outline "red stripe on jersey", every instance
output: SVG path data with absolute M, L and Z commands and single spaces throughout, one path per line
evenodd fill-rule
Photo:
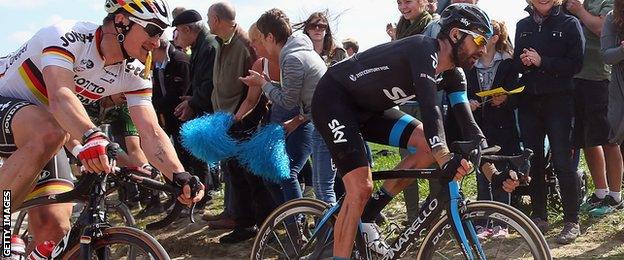
M 75 85 L 77 94 L 81 95 L 93 100 L 97 100 L 101 98 L 103 96 L 92 93 L 85 89 L 77 85 Z

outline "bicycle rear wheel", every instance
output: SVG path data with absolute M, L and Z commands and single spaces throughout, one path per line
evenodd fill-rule
M 332 252 L 333 241 L 319 241 L 325 239 L 316 239 L 310 240 L 315 230 L 318 220 L 322 219 L 325 210 L 329 208 L 327 204 L 319 200 L 313 199 L 303 198 L 289 201 L 276 209 L 267 218 L 260 229 L 255 239 L 250 257 L 252 260 L 257 259 L 296 259 L 298 254 L 300 258 L 318 259 L 322 257 L 314 255 L 318 250 L 318 246 L 328 246 L 330 250 L 326 250 L 331 258 Z M 333 219 L 329 219 L 330 223 L 323 225 L 330 228 L 327 232 L 332 232 L 333 223 Z M 325 238 L 328 236 L 318 236 L 317 238 Z
M 466 235 L 470 238 L 472 234 L 466 225 L 480 226 L 486 230 L 482 235 L 477 237 L 486 259 L 536 259 L 540 260 L 551 259 L 550 250 L 543 236 L 532 221 L 518 210 L 508 205 L 492 201 L 468 202 L 467 209 L 462 216 L 462 221 Z M 438 222 L 434 224 L 423 240 L 423 245 L 418 252 L 417 259 L 464 259 L 459 242 L 454 237 L 449 215 L 445 214 Z M 475 258 L 480 258 L 477 254 L 477 243 L 471 244 Z M 487 234 L 497 234 L 497 237 Z
M 135 228 L 129 227 L 114 227 L 103 230 L 103 236 L 92 241 L 92 256 L 88 259 L 97 259 L 102 260 L 107 259 L 116 259 L 141 260 L 145 259 L 166 260 L 170 259 L 169 255 L 156 239 L 144 232 Z M 67 250 L 64 259 L 78 259 L 80 255 L 80 244 L 78 243 Z

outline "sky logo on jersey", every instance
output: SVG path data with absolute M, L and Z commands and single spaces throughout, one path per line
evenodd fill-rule
M 429 56 L 432 58 L 432 66 L 434 70 L 437 68 L 439 62 L 438 61 L 438 54 L 436 53 L 433 54 Z
M 3 111 L 10 106 L 12 102 L 10 101 L 8 101 L 8 102 L 1 105 L 0 106 L 0 111 Z
M 349 75 L 350 80 L 354 82 L 361 77 L 369 74 L 377 72 L 390 70 L 389 66 L 380 66 L 382 67 L 377 67 L 368 69 L 358 72 L 359 73 Z
M 431 150 L 432 149 L 437 147 L 443 145 L 442 141 L 440 137 L 436 135 L 428 139 Z
M 333 142 L 336 143 L 342 143 L 347 142 L 347 139 L 344 139 L 344 131 L 340 131 L 346 127 L 338 121 L 339 120 L 333 119 L 328 125 L 331 130 L 332 133 L 334 138 Z
M 413 95 L 407 96 L 407 95 L 401 88 L 397 87 L 393 87 L 390 91 L 386 89 L 383 89 L 384 94 L 396 104 L 399 105 L 403 105 L 409 101 L 417 96 Z

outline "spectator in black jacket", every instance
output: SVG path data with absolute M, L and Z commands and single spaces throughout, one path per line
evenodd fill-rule
M 470 104 L 475 120 L 487 138 L 490 145 L 497 145 L 501 147 L 501 155 L 516 155 L 520 153 L 520 143 L 519 134 L 516 126 L 515 105 L 515 96 L 500 95 L 491 97 L 479 98 L 476 93 L 483 91 L 502 87 L 507 90 L 515 88 L 518 81 L 518 74 L 512 67 L 513 48 L 508 36 L 507 28 L 504 23 L 492 20 L 494 34 L 486 45 L 487 51 L 467 74 L 467 91 Z M 477 177 L 478 200 L 493 200 L 508 204 L 510 203 L 510 194 L 502 190 L 490 186 L 490 180 L 480 173 Z M 490 226 L 477 224 L 477 233 L 482 237 L 503 237 L 507 235 L 507 229 L 500 225 Z M 498 169 L 504 169 L 504 165 L 496 165 Z
M 184 96 L 187 92 L 189 88 L 190 82 L 189 57 L 181 50 L 177 48 L 167 40 L 161 38 L 160 47 L 154 50 L 154 67 L 152 80 L 153 84 L 153 94 L 152 101 L 157 113 L 159 122 L 167 134 L 171 136 L 176 151 L 181 159 L 182 164 L 193 172 L 208 172 L 207 165 L 187 152 L 181 145 L 179 132 L 182 122 L 174 115 L 175 107 L 181 103 L 180 97 Z M 218 186 L 218 179 L 209 175 L 207 178 L 207 188 L 214 189 Z
M 191 80 L 189 89 L 185 96 L 181 97 L 183 101 L 175 108 L 174 115 L 183 121 L 189 120 L 196 115 L 200 115 L 204 113 L 213 113 L 213 108 L 211 98 L 213 87 L 213 68 L 218 44 L 214 35 L 210 34 L 205 22 L 203 22 L 200 14 L 194 10 L 186 10 L 180 14 L 173 20 L 172 25 L 176 28 L 174 43 L 179 47 L 183 49 L 191 46 L 190 69 L 190 74 Z
M 180 97 L 184 96 L 188 89 L 190 84 L 189 63 L 189 57 L 183 52 L 177 49 L 165 39 L 161 39 L 159 48 L 155 49 L 153 53 L 155 61 L 152 80 L 153 84 L 153 96 L 152 101 L 155 108 L 161 125 L 166 132 L 171 135 L 177 135 L 180 129 L 181 121 L 173 115 L 175 108 L 180 102 Z M 178 139 L 174 137 L 174 142 Z
M 520 84 L 527 86 L 520 96 L 518 105 L 520 128 L 524 147 L 532 149 L 535 153 L 531 162 L 531 171 L 532 179 L 530 188 L 532 207 L 532 219 L 544 234 L 548 229 L 544 172 L 545 168 L 544 147 L 544 138 L 548 136 L 554 169 L 560 184 L 564 214 L 564 227 L 556 239 L 558 243 L 571 243 L 581 234 L 578 223 L 579 203 L 579 180 L 571 161 L 571 142 L 570 137 L 573 118 L 573 76 L 582 69 L 584 38 L 578 19 L 561 11 L 562 0 L 541 1 L 537 0 L 527 0 L 530 6 L 525 9 L 530 15 L 519 21 L 516 27 L 514 58 L 514 68 L 523 75 L 520 79 Z
M 180 99 L 181 101 L 174 109 L 173 114 L 181 121 L 186 121 L 196 116 L 200 116 L 205 113 L 212 113 L 213 109 L 211 100 L 211 96 L 213 89 L 213 69 L 216 51 L 218 45 L 214 35 L 210 34 L 205 22 L 203 22 L 200 14 L 194 10 L 186 10 L 178 15 L 171 24 L 176 28 L 174 43 L 180 48 L 185 49 L 190 46 L 192 51 L 189 64 L 190 86 Z M 197 163 L 198 167 L 194 171 L 206 185 L 210 185 L 212 178 L 207 166 L 201 166 Z M 210 196 L 205 196 L 205 199 L 198 203 L 197 208 L 201 211 L 206 203 Z

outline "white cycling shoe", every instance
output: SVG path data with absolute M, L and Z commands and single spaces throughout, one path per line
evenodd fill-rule
M 361 228 L 362 226 L 362 235 L 364 238 L 368 248 L 372 251 L 380 255 L 385 255 L 388 251 L 389 247 L 383 239 L 380 234 L 378 226 L 374 223 L 362 223 Z

